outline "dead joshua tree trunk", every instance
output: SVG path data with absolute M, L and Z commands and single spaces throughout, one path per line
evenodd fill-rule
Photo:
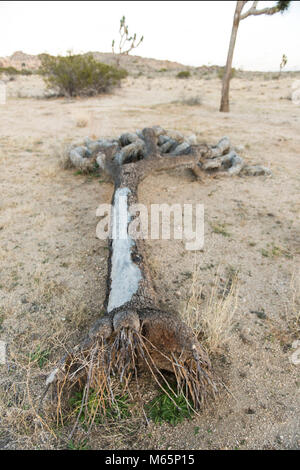
M 217 390 L 208 356 L 189 327 L 173 312 L 161 310 L 152 282 L 146 258 L 144 241 L 142 237 L 132 236 L 131 229 L 139 220 L 129 211 L 138 201 L 138 185 L 150 173 L 179 167 L 191 169 L 198 178 L 209 175 L 234 176 L 271 175 L 270 169 L 257 165 L 246 165 L 241 157 L 232 148 L 228 137 L 224 137 L 215 145 L 193 145 L 179 133 L 155 127 L 121 135 L 119 139 L 91 141 L 87 139 L 85 145 L 69 148 L 68 157 L 72 165 L 85 171 L 90 171 L 95 168 L 95 162 L 109 175 L 114 183 L 113 208 L 111 223 L 112 236 L 109 242 L 109 252 L 106 298 L 104 304 L 107 313 L 99 319 L 82 342 L 66 354 L 47 378 L 47 390 L 52 383 L 56 384 L 59 398 L 66 385 L 72 386 L 77 383 L 84 385 L 82 407 L 87 404 L 90 387 L 94 390 L 105 411 L 104 396 L 114 401 L 114 396 L 111 378 L 117 375 L 127 389 L 132 377 L 137 377 L 139 369 L 147 369 L 160 386 L 166 380 L 162 371 L 172 372 L 176 379 L 178 391 L 191 399 L 194 408 L 201 407 L 209 395 L 214 396 Z M 126 236 L 119 237 L 117 232 L 121 229 Z M 125 206 L 125 211 L 120 209 L 120 200 Z
M 162 370 L 174 372 L 179 390 L 191 399 L 194 407 L 199 408 L 204 402 L 207 396 L 216 392 L 216 386 L 213 380 L 209 358 L 192 331 L 174 312 L 163 311 L 159 308 L 149 269 L 147 265 L 143 239 L 133 240 L 129 235 L 126 240 L 116 238 L 109 241 L 110 254 L 108 263 L 107 292 L 105 303 L 106 315 L 99 319 L 83 342 L 63 358 L 58 366 L 47 379 L 47 385 L 57 380 L 62 383 L 84 380 L 101 394 L 105 390 L 111 395 L 110 377 L 115 373 L 127 387 L 132 376 L 137 374 L 139 368 L 148 369 L 156 381 L 163 380 Z M 212 151 L 207 145 L 192 146 L 187 150 L 187 154 L 163 156 L 158 153 L 157 136 L 154 129 L 143 129 L 143 139 L 137 139 L 130 145 L 137 150 L 129 155 L 115 150 L 117 146 L 103 147 L 97 159 L 98 164 L 110 175 L 114 182 L 112 229 L 116 229 L 122 222 L 118 208 L 121 196 L 127 207 L 138 202 L 138 185 L 150 172 L 179 167 L 196 169 L 201 159 L 211 155 Z M 133 219 L 128 212 L 123 228 L 127 234 L 129 224 Z

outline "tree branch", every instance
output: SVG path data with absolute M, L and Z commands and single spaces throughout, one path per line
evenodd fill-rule
M 240 16 L 240 20 L 242 20 L 248 17 L 249 16 L 256 16 L 265 14 L 268 15 L 272 15 L 280 11 L 280 9 L 277 5 L 273 7 L 268 7 L 263 9 L 257 10 L 256 6 L 257 8 L 258 1 L 254 1 L 252 5 L 250 8 L 248 8 L 250 9 Z

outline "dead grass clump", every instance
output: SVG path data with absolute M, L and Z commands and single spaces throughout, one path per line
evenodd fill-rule
M 198 96 L 193 96 L 191 97 L 185 98 L 180 101 L 180 104 L 190 106 L 198 106 L 202 105 L 202 99 Z
M 69 169 L 73 167 L 73 166 L 69 157 L 70 145 L 64 142 L 64 143 L 57 144 L 54 148 L 54 154 L 58 162 L 60 168 L 63 169 Z
M 76 127 L 81 128 L 87 127 L 88 123 L 88 120 L 85 118 L 78 118 L 76 122 Z
M 179 99 L 171 102 L 174 104 L 185 106 L 198 106 L 202 105 L 202 100 L 200 96 L 196 95 L 196 96 L 187 97 L 183 96 Z
M 291 280 L 284 299 L 283 300 L 283 314 L 281 318 L 284 322 L 269 318 L 267 321 L 269 329 L 269 333 L 266 339 L 270 341 L 277 340 L 284 351 L 288 350 L 294 340 L 298 340 L 300 336 L 300 282 L 299 271 L 294 270 L 291 276 Z
M 54 157 L 58 163 L 58 167 L 64 170 L 67 170 L 73 167 L 72 163 L 69 157 L 70 148 L 70 144 L 66 142 L 60 142 L 53 146 L 52 151 Z
M 294 271 L 291 278 L 289 293 L 289 297 L 286 308 L 287 314 L 290 318 L 289 324 L 291 332 L 296 336 L 300 337 L 300 275 Z
M 195 266 L 192 277 L 192 282 L 189 295 L 182 315 L 184 320 L 194 331 L 197 337 L 199 337 L 210 353 L 218 353 L 224 346 L 229 341 L 234 322 L 234 316 L 237 308 L 238 300 L 238 285 L 236 273 L 230 273 L 226 282 L 222 284 L 220 275 L 218 271 L 209 294 L 205 300 L 203 300 L 203 292 L 200 275 L 200 270 L 199 266 Z

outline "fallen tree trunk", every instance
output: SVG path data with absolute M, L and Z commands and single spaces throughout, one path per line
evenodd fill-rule
M 114 183 L 114 192 L 112 201 L 113 211 L 111 223 L 112 234 L 120 229 L 126 234 L 124 238 L 112 237 L 109 241 L 109 253 L 106 297 L 105 302 L 106 314 L 99 319 L 82 342 L 65 356 L 47 379 L 47 385 L 56 382 L 63 384 L 77 381 L 85 383 L 86 391 L 90 387 L 97 391 L 98 397 L 106 393 L 112 397 L 111 377 L 116 373 L 127 388 L 132 377 L 137 376 L 139 368 L 149 370 L 157 382 L 165 381 L 162 371 L 172 372 L 176 379 L 178 391 L 184 393 L 192 402 L 195 408 L 201 407 L 209 395 L 214 395 L 217 390 L 208 356 L 191 329 L 180 318 L 176 312 L 163 311 L 159 307 L 145 253 L 145 241 L 141 238 L 133 239 L 128 233 L 129 224 L 135 219 L 129 212 L 129 206 L 138 203 L 138 185 L 149 173 L 178 167 L 191 168 L 199 178 L 205 171 L 218 170 L 232 174 L 239 173 L 243 167 L 243 160 L 230 150 L 229 140 L 225 137 L 214 147 L 204 145 L 192 145 L 185 141 L 177 134 L 168 135 L 167 131 L 157 126 L 132 134 L 124 134 L 118 140 L 107 141 L 87 142 L 86 147 L 76 147 L 70 151 L 70 160 L 78 167 L 87 169 L 93 167 L 96 161 L 99 167 L 110 176 Z M 121 197 L 125 206 L 126 217 L 119 215 L 119 204 Z

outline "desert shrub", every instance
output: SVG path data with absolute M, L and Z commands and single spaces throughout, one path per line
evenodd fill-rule
M 181 103 L 179 104 L 190 106 L 200 106 L 202 104 L 202 100 L 201 99 L 199 96 L 191 96 L 193 97 L 184 98 L 178 102 Z
M 220 67 L 217 73 L 218 78 L 222 80 L 225 72 L 225 67 Z M 232 67 L 231 69 L 230 78 L 231 79 L 235 77 L 236 73 L 236 69 Z
M 167 72 L 167 68 L 162 68 L 157 71 L 161 73 L 162 72 Z
M 176 76 L 178 77 L 176 78 L 181 78 L 181 79 L 185 78 L 189 78 L 191 75 L 190 71 L 186 70 L 187 71 L 182 71 L 178 72 Z
M 0 67 L 0 74 L 5 73 L 9 75 L 31 75 L 33 72 L 31 70 L 25 69 L 19 70 L 11 66 L 7 67 Z
M 39 70 L 49 88 L 57 89 L 59 95 L 72 97 L 81 95 L 90 96 L 106 92 L 112 87 L 118 85 L 122 79 L 127 76 L 127 71 L 122 69 L 118 69 L 112 66 L 96 61 L 91 54 L 83 55 L 70 53 L 66 56 L 59 56 L 55 57 L 47 54 L 40 55 L 41 65 Z

